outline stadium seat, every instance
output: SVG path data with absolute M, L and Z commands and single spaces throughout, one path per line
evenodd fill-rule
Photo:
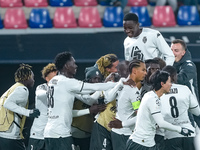
M 50 6 L 56 7 L 63 6 L 72 6 L 73 4 L 72 0 L 49 0 Z
M 48 9 L 44 8 L 34 8 L 36 9 L 32 9 L 30 13 L 29 22 L 29 27 L 32 28 L 52 28 L 53 26 L 49 13 Z
M 97 0 L 74 0 L 74 5 L 77 6 L 97 6 L 98 2 L 97 4 Z
M 55 29 L 56 28 L 76 28 L 77 26 L 76 19 L 74 15 L 73 9 L 70 7 L 65 7 L 63 8 L 57 8 L 55 11 L 54 17 L 53 21 Z
M 122 8 L 120 7 L 107 7 L 104 12 L 103 21 L 103 26 L 106 27 L 122 27 L 123 25 L 123 18 L 124 14 Z
M 171 27 L 176 26 L 176 22 L 174 13 L 171 6 L 155 6 L 152 19 L 153 21 L 153 25 L 156 27 Z
M 0 29 L 2 29 L 4 27 L 3 24 L 1 17 L 0 18 Z
M 131 7 L 130 12 L 137 14 L 137 15 L 139 19 L 140 26 L 151 26 L 152 25 L 150 16 L 149 15 L 148 11 L 146 6 L 141 6 L 143 7 Z
M 147 6 L 148 4 L 147 0 L 128 0 L 127 6 Z
M 28 27 L 24 12 L 22 8 L 7 8 L 6 13 L 5 11 L 4 23 L 4 27 L 7 29 L 24 29 Z
M 79 26 L 79 27 L 86 28 L 95 28 L 102 27 L 101 18 L 99 13 L 97 7 L 82 7 L 80 11 L 78 20 Z
M 181 26 L 188 25 L 200 25 L 200 21 L 199 14 L 198 10 L 196 6 L 180 6 L 178 11 L 177 20 L 177 24 Z
M 22 7 L 23 5 L 21 0 L 0 0 L 0 7 Z
M 28 7 L 47 7 L 48 5 L 47 0 L 24 0 L 25 6 Z

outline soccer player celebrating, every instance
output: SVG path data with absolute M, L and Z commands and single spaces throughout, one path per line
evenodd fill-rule
M 21 64 L 20 66 L 15 73 L 15 81 L 16 83 L 12 86 L 1 96 L 0 101 L 0 150 L 26 150 L 25 145 L 22 139 L 24 138 L 22 134 L 26 118 L 25 116 L 30 117 L 37 117 L 41 114 L 40 113 L 38 109 L 31 110 L 25 109 L 28 108 L 28 101 L 29 91 L 28 89 L 33 87 L 34 83 L 34 75 L 32 71 L 30 66 L 26 64 Z
M 71 126 L 73 114 L 73 106 L 75 94 L 83 92 L 85 93 L 89 93 L 100 90 L 108 90 L 116 85 L 113 83 L 85 83 L 81 81 L 77 80 L 73 78 L 76 73 L 77 67 L 75 60 L 70 52 L 62 52 L 57 55 L 55 59 L 55 64 L 58 71 L 58 75 L 54 76 L 49 82 L 49 86 L 47 98 L 48 100 L 48 119 L 47 124 L 44 131 L 45 143 L 47 150 L 61 150 L 65 149 L 72 150 L 73 144 L 73 139 L 71 133 Z
M 42 78 L 48 82 L 43 84 L 37 86 L 35 94 L 35 107 L 40 110 L 40 116 L 37 118 L 35 118 L 31 128 L 30 139 L 29 138 L 28 150 L 43 150 L 45 149 L 44 138 L 44 129 L 46 125 L 48 117 L 47 116 L 47 112 L 48 108 L 47 103 L 47 94 L 46 94 L 48 87 L 48 83 L 51 79 L 52 78 L 57 74 L 57 70 L 55 64 L 51 63 L 50 63 L 46 66 L 45 66 L 41 72 L 42 72 Z
M 169 73 L 172 80 L 172 86 L 169 93 L 166 94 L 161 97 L 161 112 L 164 118 L 164 120 L 175 125 L 187 128 L 193 131 L 195 131 L 194 127 L 192 126 L 188 116 L 188 110 L 193 114 L 197 116 L 199 116 L 200 114 L 200 110 L 196 96 L 193 95 L 188 87 L 183 85 L 177 84 L 176 85 L 177 76 L 176 69 L 171 66 L 167 66 L 163 68 L 163 70 L 168 72 Z M 195 134 L 194 135 L 193 133 L 191 137 L 185 137 L 179 133 L 166 130 L 165 133 L 165 149 L 176 149 L 191 150 L 195 150 L 193 142 Z
M 133 133 L 130 137 L 128 141 L 126 146 L 126 150 L 156 150 L 157 148 L 155 144 L 154 138 L 156 131 L 156 126 L 162 128 L 180 133 L 185 136 L 191 135 L 192 131 L 186 128 L 185 128 L 178 126 L 173 125 L 165 121 L 162 116 L 160 106 L 160 98 L 164 93 L 168 93 L 169 92 L 172 85 L 171 83 L 171 79 L 168 73 L 163 71 L 157 71 L 151 76 L 150 80 L 152 84 L 154 90 L 147 92 L 142 99 L 142 101 L 138 110 L 136 123 L 135 128 Z
M 121 150 L 126 148 L 126 143 L 134 128 L 136 119 L 136 112 L 139 106 L 140 102 L 140 92 L 138 88 L 136 86 L 132 87 L 128 85 L 124 85 L 124 87 L 117 98 L 117 109 L 116 118 L 115 120 L 110 122 L 108 126 L 112 128 L 111 134 L 113 149 L 116 150 Z M 128 80 L 129 79 L 131 79 L 136 85 L 140 84 L 141 81 L 144 80 L 146 73 L 146 67 L 144 62 L 140 60 L 134 60 L 132 61 L 131 61 L 128 68 L 129 74 Z M 120 124 L 120 126 L 116 128 L 114 124 Z
M 124 16 L 123 23 L 124 31 L 127 35 L 127 37 L 124 41 L 124 52 L 125 60 L 130 61 L 134 59 L 138 59 L 143 60 L 152 59 L 156 57 L 159 57 L 166 61 L 167 66 L 168 65 L 173 65 L 175 57 L 170 49 L 169 45 L 168 45 L 159 31 L 147 28 L 139 28 L 138 16 L 133 13 L 129 13 Z

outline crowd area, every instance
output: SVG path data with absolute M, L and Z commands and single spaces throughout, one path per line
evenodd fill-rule
M 184 41 L 180 39 L 173 40 L 169 46 L 159 31 L 148 28 L 140 28 L 138 20 L 138 16 L 133 13 L 127 13 L 123 19 L 123 23 L 124 31 L 127 35 L 124 41 L 124 60 L 120 61 L 116 55 L 109 53 L 99 58 L 93 66 L 85 68 L 85 80 L 81 81 L 74 78 L 77 70 L 76 61 L 71 52 L 64 51 L 56 55 L 54 61 L 46 65 L 41 72 L 43 78 L 46 82 L 37 86 L 35 92 L 35 109 L 28 109 L 29 99 L 29 91 L 34 85 L 34 73 L 29 64 L 21 64 L 14 74 L 15 82 L 0 98 L 0 150 L 109 150 L 199 150 L 200 146 L 198 140 L 200 121 L 200 113 L 197 76 L 196 66 L 192 61 L 191 55 Z M 27 147 L 24 143 L 23 130 L 26 118 L 31 116 L 34 120 L 31 128 L 29 141 Z

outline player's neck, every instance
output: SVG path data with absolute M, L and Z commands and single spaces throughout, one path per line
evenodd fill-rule
M 163 95 L 163 92 L 161 88 L 160 90 L 154 91 L 157 95 L 159 98 Z

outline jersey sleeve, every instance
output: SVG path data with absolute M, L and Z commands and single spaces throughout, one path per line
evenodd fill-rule
M 29 116 L 29 113 L 31 111 L 21 106 L 20 105 L 20 104 L 25 103 L 27 103 L 29 93 L 28 89 L 22 86 L 18 87 L 9 95 L 4 104 L 4 107 L 13 112 L 20 114 L 20 115 Z
M 41 85 L 37 86 L 35 94 L 36 98 L 37 99 L 38 99 L 42 100 L 47 98 L 47 87 L 44 85 Z
M 198 102 L 195 96 L 191 93 L 189 89 L 187 90 L 190 92 L 189 97 L 189 103 L 190 101 L 189 106 L 189 111 L 193 114 L 197 116 L 199 116 L 200 114 L 200 110 Z
M 124 56 L 126 61 L 131 61 L 132 59 L 131 60 L 131 55 L 128 48 L 126 48 L 127 38 L 124 40 Z
M 150 111 L 151 115 L 153 115 L 159 113 L 161 114 L 160 106 L 161 104 L 159 99 L 157 98 L 152 98 L 152 101 L 150 102 L 148 102 L 148 107 Z
M 170 65 L 172 66 L 174 62 L 175 58 L 175 57 L 172 51 L 167 43 L 160 32 L 158 30 L 156 34 L 156 31 L 154 36 L 156 37 L 154 37 L 156 45 L 158 49 L 162 55 L 162 56 L 166 63 L 166 65 Z

